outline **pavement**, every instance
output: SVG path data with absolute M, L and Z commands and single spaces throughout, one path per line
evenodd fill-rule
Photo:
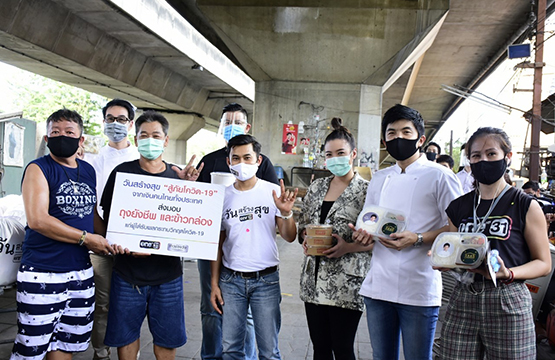
M 313 354 L 304 309 L 304 304 L 299 298 L 299 278 L 303 255 L 301 246 L 298 242 L 288 243 L 279 237 L 278 244 L 281 259 L 280 273 L 282 296 L 281 308 L 282 312 L 282 325 L 279 337 L 279 347 L 283 360 L 291 360 L 312 359 Z M 186 344 L 178 349 L 176 358 L 181 360 L 200 359 L 201 337 L 201 323 L 199 307 L 200 301 L 200 292 L 199 279 L 196 261 L 183 261 L 185 318 L 188 340 Z M 6 289 L 0 297 L 0 359 L 9 359 L 15 335 L 17 330 L 15 309 L 16 305 L 15 297 L 16 289 Z M 355 343 L 355 353 L 358 360 L 369 360 L 373 358 L 367 327 L 365 313 L 360 322 Z M 141 341 L 140 360 L 154 360 L 152 338 L 149 332 L 146 320 L 141 331 Z M 92 360 L 93 352 L 90 347 L 86 352 L 74 354 L 73 359 L 78 360 Z M 110 359 L 118 359 L 114 348 Z

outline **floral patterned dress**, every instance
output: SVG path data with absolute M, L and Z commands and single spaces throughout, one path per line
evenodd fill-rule
M 305 302 L 316 304 L 334 306 L 353 310 L 364 311 L 363 297 L 358 293 L 362 283 L 370 268 L 371 252 L 359 252 L 346 254 L 339 258 L 334 258 L 305 256 L 300 279 L 300 298 Z M 355 173 L 355 175 L 348 186 L 333 204 L 324 222 L 333 226 L 333 232 L 339 235 L 347 242 L 352 242 L 352 232 L 348 225 L 350 223 L 355 224 L 358 216 L 362 209 L 365 201 L 368 182 Z M 325 178 L 317 179 L 311 184 L 303 201 L 302 211 L 298 226 L 299 241 L 302 242 L 300 235 L 308 224 L 319 224 L 321 207 L 333 176 Z

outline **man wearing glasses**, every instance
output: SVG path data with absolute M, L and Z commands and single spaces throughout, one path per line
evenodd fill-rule
M 211 289 L 211 277 L 210 260 L 198 260 L 198 266 L 200 278 L 201 294 L 202 345 L 201 352 L 201 358 L 205 360 L 222 359 L 222 317 L 212 306 L 210 301 Z M 221 120 L 222 132 L 226 143 L 235 136 L 245 134 L 250 130 L 251 126 L 247 121 L 247 112 L 240 104 L 230 103 L 223 108 Z M 231 172 L 226 162 L 227 155 L 225 147 L 204 156 L 198 165 L 204 164 L 197 181 L 211 183 L 211 172 Z M 274 168 L 269 158 L 261 154 L 262 159 L 255 177 L 280 185 Z M 253 321 L 249 311 L 245 344 L 245 360 L 257 359 Z
M 99 154 L 90 161 L 96 172 L 97 195 L 100 200 L 109 175 L 116 166 L 122 163 L 138 159 L 139 155 L 137 149 L 128 139 L 128 134 L 134 125 L 135 107 L 128 101 L 121 99 L 113 99 L 102 108 L 104 120 L 104 133 L 109 139 L 108 144 L 100 149 Z M 93 360 L 110 359 L 110 348 L 103 344 L 106 330 L 108 314 L 110 285 L 113 265 L 113 256 L 107 256 L 91 254 L 90 258 L 94 271 L 94 278 L 96 286 L 96 303 L 93 330 L 91 341 L 94 351 Z M 97 208 L 99 215 L 103 218 L 102 208 Z

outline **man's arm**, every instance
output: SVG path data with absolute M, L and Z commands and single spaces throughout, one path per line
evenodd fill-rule
M 275 204 L 280 212 L 282 217 L 276 216 L 276 223 L 282 238 L 288 242 L 293 242 L 297 236 L 296 231 L 296 225 L 293 216 L 292 208 L 298 193 L 298 188 L 293 191 L 285 190 L 283 180 L 280 180 L 281 195 L 278 197 L 275 190 L 272 191 Z
M 24 203 L 28 226 L 33 230 L 51 239 L 58 241 L 67 243 L 78 244 L 83 234 L 83 230 L 72 227 L 49 214 L 49 186 L 44 174 L 37 164 L 30 164 L 26 169 L 22 185 L 22 195 Z M 84 245 L 90 250 L 96 253 L 101 253 L 105 254 L 113 252 L 105 238 L 99 235 L 95 234 L 86 233 L 84 240 Z
M 211 261 L 211 303 L 213 307 L 218 313 L 222 314 L 222 306 L 224 305 L 224 301 L 219 286 L 219 280 L 221 271 L 222 263 L 222 257 L 223 253 L 222 249 L 223 243 L 226 238 L 226 234 L 225 230 L 220 232 L 220 237 L 217 257 L 216 261 Z

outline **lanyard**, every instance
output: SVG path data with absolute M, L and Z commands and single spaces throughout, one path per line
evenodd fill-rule
M 474 196 L 473 218 L 474 228 L 474 232 L 482 233 L 485 229 L 487 219 L 491 214 L 493 210 L 498 203 L 502 197 L 508 190 L 510 187 L 509 185 L 505 185 L 504 189 L 501 192 L 492 202 L 488 211 L 481 221 L 477 215 L 477 209 L 480 203 L 481 195 L 478 195 L 478 204 L 476 204 L 476 196 Z

